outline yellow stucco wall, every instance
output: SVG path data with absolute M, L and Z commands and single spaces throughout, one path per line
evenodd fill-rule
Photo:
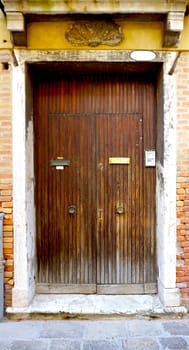
M 184 26 L 184 30 L 182 34 L 181 41 L 179 47 L 179 49 L 184 50 L 189 50 L 189 16 L 187 16 L 186 18 L 185 16 Z
M 120 20 L 115 22 L 121 26 L 124 36 L 124 40 L 118 45 L 114 47 L 102 45 L 98 46 L 98 49 L 109 50 L 115 49 L 122 50 L 144 49 L 155 50 L 165 50 L 167 49 L 162 47 L 163 43 L 164 28 L 162 22 L 135 22 Z M 75 47 L 65 39 L 65 33 L 70 29 L 73 22 L 66 20 L 63 22 L 36 22 L 32 23 L 27 26 L 28 49 L 81 49 L 97 49 L 95 46 L 95 48 L 84 46 Z M 10 34 L 6 27 L 6 20 L 1 11 L 0 13 L 0 49 L 4 49 L 11 48 Z M 189 51 L 189 16 L 185 17 L 184 28 L 179 46 L 177 49 L 173 48 L 174 51 L 178 50 Z
M 6 23 L 6 19 L 2 12 L 0 10 L 0 49 L 4 49 L 11 48 L 10 35 L 9 31 L 7 30 Z
M 162 45 L 163 45 L 163 39 L 164 27 L 162 22 L 135 22 L 120 20 L 115 22 L 121 26 L 124 36 L 124 40 L 120 44 L 115 46 L 114 49 L 123 50 L 143 49 L 156 50 L 165 50 Z M 76 47 L 69 43 L 65 37 L 65 33 L 71 28 L 73 22 L 69 21 L 65 21 L 63 22 L 38 22 L 29 24 L 27 29 L 28 41 L 28 48 L 31 49 L 86 49 L 88 46 L 78 46 Z M 189 50 L 189 17 L 186 17 L 185 19 L 184 32 L 183 30 L 181 41 L 178 50 Z M 97 47 L 100 49 L 112 50 L 112 46 L 101 45 Z M 90 48 L 91 49 L 97 49 L 95 48 Z

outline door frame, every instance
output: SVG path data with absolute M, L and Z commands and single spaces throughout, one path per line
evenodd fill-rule
M 33 143 L 33 122 L 32 79 L 29 63 L 45 62 L 48 53 L 48 61 L 80 61 L 94 62 L 98 56 L 98 51 L 73 51 L 66 50 L 57 52 L 53 51 L 38 51 L 16 50 L 18 65 L 13 67 L 12 75 L 13 83 L 13 192 L 14 218 L 14 236 L 15 282 L 13 290 L 13 307 L 22 307 L 29 306 L 35 294 L 36 249 L 35 244 L 35 214 L 34 191 Z M 175 53 L 157 52 L 157 62 L 162 62 L 162 67 L 157 78 L 157 114 L 158 118 L 157 133 L 157 155 L 156 178 L 156 217 L 157 227 L 156 231 L 157 249 L 157 262 L 159 274 L 158 285 L 158 295 L 164 306 L 180 306 L 180 293 L 176 285 L 176 198 L 174 189 L 176 182 L 176 83 L 175 75 L 169 75 L 169 70 L 175 60 Z M 100 57 L 101 62 L 123 62 L 131 62 L 129 51 L 114 50 L 102 51 Z

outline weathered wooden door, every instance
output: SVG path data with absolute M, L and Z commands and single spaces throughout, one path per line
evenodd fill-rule
M 148 149 L 155 149 L 155 97 L 153 81 L 126 79 L 118 74 L 100 75 L 91 75 L 65 76 L 55 80 L 41 78 L 36 82 L 34 91 L 35 115 L 35 168 L 36 190 L 37 254 L 38 267 L 37 292 L 123 294 L 156 292 L 155 208 L 155 168 L 144 166 L 144 152 Z

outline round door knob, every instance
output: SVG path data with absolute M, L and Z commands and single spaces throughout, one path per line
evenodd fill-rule
M 73 215 L 74 214 L 76 213 L 76 206 L 74 205 L 70 205 L 68 208 L 68 213 Z
M 124 212 L 125 211 L 123 206 L 120 206 L 116 208 L 116 213 L 119 214 L 123 214 Z

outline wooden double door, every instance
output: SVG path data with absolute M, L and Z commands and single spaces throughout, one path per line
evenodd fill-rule
M 35 190 L 37 241 L 37 262 L 38 268 L 37 291 L 41 293 L 88 293 L 111 294 L 139 294 L 156 292 L 156 255 L 155 232 L 155 167 L 146 167 L 144 162 L 145 150 L 155 149 L 156 130 L 155 109 L 155 92 L 154 83 L 145 79 L 127 78 L 118 74 L 79 74 L 74 77 L 66 74 L 62 77 L 51 78 L 37 77 L 34 92 L 35 161 Z

